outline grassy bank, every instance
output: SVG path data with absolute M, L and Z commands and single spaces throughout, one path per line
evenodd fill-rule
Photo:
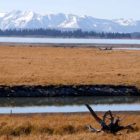
M 140 116 L 138 112 L 138 114 L 132 113 L 123 113 L 119 114 L 121 118 L 125 118 L 123 121 L 123 125 L 125 125 L 132 122 L 136 122 L 136 126 L 134 130 L 129 132 L 124 131 L 120 132 L 123 134 L 119 135 L 115 135 L 103 133 L 94 133 L 88 132 L 85 126 L 89 124 L 97 128 L 101 128 L 100 127 L 91 116 L 90 114 L 59 114 L 33 115 L 20 115 L 10 116 L 8 115 L 0 116 L 0 128 L 1 126 L 0 133 L 0 140 L 30 140 L 72 140 L 70 139 L 77 140 L 91 140 L 96 139 L 100 140 L 102 139 L 106 140 L 110 139 L 119 140 L 128 140 L 132 139 L 135 140 L 139 140 L 140 136 Z M 102 113 L 98 113 L 101 115 L 102 117 Z
M 0 46 L 0 85 L 57 85 L 64 84 L 62 85 L 87 84 L 93 84 L 124 85 L 132 85 L 140 87 L 140 51 L 115 50 L 107 51 L 101 51 L 97 49 L 89 48 L 79 48 L 81 47 L 75 48 L 53 47 L 48 45 L 45 47 L 40 47 L 36 45 L 35 47 L 27 47 L 20 45 L 14 47 L 4 46 Z

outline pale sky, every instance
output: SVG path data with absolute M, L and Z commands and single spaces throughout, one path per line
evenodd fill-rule
M 70 14 L 83 15 L 87 15 L 92 16 L 97 18 L 112 19 L 120 18 L 124 18 L 128 19 L 131 18 L 135 19 L 140 20 L 140 0 L 0 0 L 0 12 L 8 12 L 14 10 L 28 11 L 29 10 L 39 13 L 45 14 L 50 13 L 61 13 Z

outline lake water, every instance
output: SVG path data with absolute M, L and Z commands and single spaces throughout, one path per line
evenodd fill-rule
M 64 98 L 55 98 L 49 97 L 51 98 L 0 98 L 0 114 L 10 114 L 11 112 L 14 113 L 62 113 L 81 112 L 88 112 L 87 107 L 86 109 L 85 104 L 90 104 L 95 111 L 106 111 L 110 110 L 115 111 L 140 111 L 140 97 L 78 97 L 74 98 L 70 97 Z
M 80 38 L 82 39 L 68 38 L 45 38 L 35 37 L 37 38 L 31 37 L 0 37 L 0 42 L 18 43 L 46 43 L 61 44 L 135 44 L 140 45 L 140 40 L 132 39 L 134 40 L 130 39 L 84 39 Z
M 135 50 L 139 51 L 140 49 L 140 48 L 114 48 L 114 50 Z

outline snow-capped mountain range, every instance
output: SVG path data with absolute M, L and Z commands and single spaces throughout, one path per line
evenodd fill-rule
M 89 16 L 79 16 L 71 14 L 61 14 L 63 13 L 55 14 L 49 14 L 43 15 L 30 11 L 23 11 L 25 12 L 19 11 L 11 11 L 13 12 L 4 13 L 0 13 L 0 29 L 4 30 L 7 29 L 36 29 L 41 28 L 45 29 L 47 28 L 65 30 L 70 30 L 81 29 L 85 31 L 107 32 L 118 32 L 125 33 L 140 32 L 140 21 L 138 21 L 131 19 L 126 19 L 128 20 L 122 19 L 109 20 L 105 19 L 99 19 Z

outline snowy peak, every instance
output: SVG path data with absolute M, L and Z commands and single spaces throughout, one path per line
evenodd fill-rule
M 80 16 L 69 14 L 65 14 L 61 13 L 57 14 L 48 14 L 44 15 L 40 14 L 30 11 L 15 11 L 15 10 L 8 13 L 0 13 L 0 29 L 4 30 L 7 29 L 37 29 L 41 28 L 46 29 L 46 28 L 57 29 L 62 30 L 62 29 L 66 30 L 70 30 L 81 29 L 85 31 L 107 32 L 122 32 L 127 33 L 136 32 L 140 32 L 140 21 L 136 21 L 132 19 L 119 19 L 111 20 L 103 19 L 99 19 L 89 16 L 83 15 L 85 16 Z

